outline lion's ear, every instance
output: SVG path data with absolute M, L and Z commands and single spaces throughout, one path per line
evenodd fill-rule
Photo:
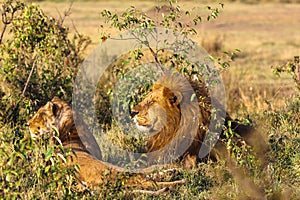
M 181 93 L 177 91 L 176 92 L 172 92 L 169 88 L 163 87 L 162 90 L 162 94 L 163 96 L 168 98 L 171 104 L 179 105 L 181 103 L 182 99 L 183 98 Z
M 56 96 L 55 95 L 51 101 L 53 102 L 57 101 L 61 101 L 61 99 Z
M 58 116 L 59 112 L 58 114 L 59 110 L 59 106 L 62 101 L 61 99 L 55 96 L 51 101 L 52 105 L 51 103 L 52 107 L 52 110 L 53 114 L 55 117 Z
M 55 117 L 58 115 L 58 111 L 59 109 L 58 105 L 50 101 L 49 100 L 48 105 L 52 112 Z
M 174 103 L 175 105 L 179 105 L 181 102 L 183 97 L 181 93 L 177 91 L 178 92 L 174 92 Z
M 57 117 L 58 113 L 59 108 L 57 104 L 53 103 L 52 107 L 52 111 L 55 117 L 56 115 Z

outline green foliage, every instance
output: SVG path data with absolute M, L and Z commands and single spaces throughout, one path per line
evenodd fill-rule
M 10 84 L 21 91 L 23 95 L 32 99 L 40 99 L 42 103 L 56 95 L 61 96 L 70 96 L 72 91 L 72 77 L 81 60 L 78 56 L 78 50 L 75 41 L 71 41 L 67 38 L 68 34 L 68 29 L 64 27 L 53 18 L 48 18 L 37 6 L 29 5 L 22 9 L 20 15 L 13 21 L 11 29 L 12 39 L 8 39 L 1 45 L 2 66 L 1 71 L 3 79 Z
M 0 131 L 0 180 L 1 187 L 0 194 L 7 199 L 45 199 L 54 198 L 54 199 L 71 196 L 77 181 L 75 177 L 75 173 L 78 169 L 78 165 L 70 165 L 70 156 L 74 154 L 70 151 L 65 151 L 61 145 L 55 145 L 53 141 L 58 139 L 53 137 L 44 137 L 37 141 L 32 141 L 32 139 L 23 135 L 23 134 L 27 132 L 20 128 L 12 129 L 8 127 L 3 127 Z
M 299 169 L 300 163 L 299 155 L 300 149 L 300 108 L 299 96 L 298 98 L 290 102 L 288 106 L 285 110 L 278 111 L 271 113 L 267 113 L 273 128 L 269 130 L 270 155 L 271 159 L 270 167 L 274 170 L 274 184 L 291 183 L 289 184 L 300 185 L 300 167 Z
M 283 73 L 286 73 L 291 75 L 294 80 L 299 91 L 300 91 L 300 63 L 299 56 L 294 56 L 294 60 L 292 61 L 290 61 L 283 65 L 273 67 L 273 72 L 278 76 L 279 76 Z
M 111 123 L 112 119 L 111 114 L 112 110 L 105 108 L 109 107 L 112 97 L 117 96 L 119 100 L 118 104 L 122 109 L 118 111 L 116 116 L 120 116 L 124 110 L 131 108 L 139 102 L 147 91 L 148 91 L 159 73 L 163 73 L 167 69 L 175 69 L 180 73 L 189 78 L 194 78 L 196 75 L 201 83 L 203 80 L 201 69 L 206 70 L 206 65 L 199 63 L 193 63 L 188 60 L 188 49 L 197 44 L 191 44 L 182 40 L 178 39 L 171 44 L 168 43 L 167 38 L 160 38 L 157 29 L 163 28 L 177 35 L 184 36 L 197 35 L 196 27 L 201 23 L 203 19 L 208 21 L 217 18 L 224 5 L 220 3 L 214 7 L 210 6 L 206 7 L 208 14 L 199 15 L 192 11 L 194 9 L 185 10 L 174 0 L 163 1 L 150 12 L 144 12 L 133 6 L 120 13 L 103 10 L 101 14 L 107 24 L 109 24 L 110 28 L 117 29 L 121 32 L 128 31 L 139 43 L 135 49 L 127 53 L 127 55 L 118 55 L 115 63 L 108 67 L 109 74 L 104 79 L 99 81 L 99 88 L 96 100 L 98 121 L 101 123 Z M 136 74 L 127 74 L 128 71 L 133 69 L 139 65 L 145 64 L 144 60 L 148 60 L 148 63 L 155 63 L 157 70 L 146 74 L 135 71 Z M 151 38 L 155 40 L 157 44 L 162 43 L 166 43 L 168 47 L 179 46 L 183 49 L 180 53 L 172 49 L 159 48 L 150 45 Z M 131 88 L 126 88 L 129 84 L 124 86 L 123 90 L 112 91 L 112 89 L 118 81 L 133 82 L 135 89 Z M 224 61 L 220 58 L 215 59 L 211 57 L 209 59 L 224 68 L 230 66 L 229 61 Z M 137 86 L 137 81 L 135 77 L 151 77 L 153 78 Z M 113 39 L 110 32 L 102 32 L 100 39 L 104 42 L 109 38 Z M 124 121 L 131 119 L 120 119 Z M 131 91 L 125 94 L 124 91 Z M 149 70 L 149 66 L 144 69 Z M 213 77 L 216 74 L 211 73 Z M 105 112 L 106 115 L 100 114 Z M 227 55 L 231 54 L 228 51 Z
M 0 105 L 0 120 L 3 124 L 8 125 L 12 126 L 10 127 L 15 127 L 19 125 L 24 124 L 27 122 L 29 113 L 32 111 L 31 101 L 28 99 L 24 97 L 20 97 L 18 93 L 16 92 L 17 93 L 13 93 L 9 96 L 4 96 L 1 98 Z
M 0 78 L 3 85 L 0 89 L 4 91 L 1 97 L 2 99 L 0 106 L 2 110 L 9 112 L 13 111 L 14 114 L 6 116 L 6 114 L 2 117 L 5 123 L 11 121 L 16 122 L 21 119 L 17 116 L 21 109 L 25 107 L 24 101 L 36 108 L 44 104 L 55 96 L 59 96 L 69 101 L 72 94 L 73 80 L 79 65 L 83 60 L 81 53 L 86 48 L 90 41 L 89 39 L 79 34 L 75 34 L 71 40 L 68 29 L 62 25 L 64 18 L 60 21 L 47 17 L 41 9 L 34 5 L 26 5 L 17 1 L 6 1 L 2 4 L 3 22 L 8 21 L 10 37 L 5 38 L 0 45 Z M 7 29 L 2 29 L 3 34 Z M 5 16 L 11 16 L 7 20 Z
M 275 128 L 269 130 L 270 139 L 269 137 L 270 148 L 271 150 L 270 152 L 271 162 L 270 167 L 274 174 L 272 177 L 274 185 L 291 184 L 296 187 L 300 185 L 300 160 L 299 156 L 300 148 L 300 134 L 300 107 L 299 94 L 295 98 L 290 101 L 285 109 L 271 113 L 266 111 L 266 114 L 270 119 L 269 123 Z M 274 73 L 279 76 L 283 73 L 287 73 L 291 75 L 294 80 L 299 93 L 300 90 L 300 73 L 299 56 L 295 56 L 293 61 L 290 61 L 283 65 L 274 67 Z
M 245 139 L 235 132 L 232 128 L 232 122 L 228 120 L 228 124 L 225 129 L 223 134 L 224 138 L 222 142 L 226 145 L 227 150 L 229 150 L 232 158 L 236 161 L 238 165 L 245 167 L 253 172 L 254 171 L 258 169 L 259 165 L 258 160 L 255 154 L 255 152 L 251 146 L 245 142 Z M 234 122 L 237 123 L 237 122 L 246 126 L 252 127 L 254 126 L 250 124 L 249 120 L 245 120 L 241 122 L 237 120 Z
M 69 101 L 72 93 L 73 80 L 79 65 L 83 61 L 82 52 L 89 43 L 89 39 L 77 33 L 73 36 L 70 36 L 68 28 L 64 27 L 63 23 L 65 16 L 60 21 L 47 17 L 38 6 L 27 4 L 17 0 L 7 0 L 1 3 L 1 10 L 3 27 L 1 31 L 0 48 L 0 121 L 0 196 L 6 199 L 50 199 L 72 198 L 76 189 L 77 181 L 75 176 L 78 166 L 70 164 L 69 158 L 74 153 L 64 150 L 56 138 L 46 136 L 37 141 L 32 141 L 24 125 L 33 111 L 55 96 L 59 96 Z
M 109 24 L 111 28 L 116 28 L 120 31 L 129 31 L 133 36 L 136 39 L 140 42 L 140 46 L 131 52 L 135 55 L 130 58 L 134 63 L 141 59 L 144 55 L 142 51 L 145 49 L 149 50 L 155 62 L 161 66 L 161 57 L 165 49 L 154 49 L 154 47 L 149 45 L 149 36 L 147 39 L 148 33 L 159 42 L 160 37 L 156 35 L 155 29 L 160 28 L 164 28 L 177 34 L 186 36 L 197 35 L 197 31 L 195 27 L 201 23 L 204 17 L 194 13 L 190 10 L 184 11 L 176 1 L 170 0 L 164 2 L 160 5 L 155 7 L 153 12 L 156 13 L 154 17 L 145 12 L 143 12 L 132 6 L 124 12 L 120 14 L 112 12 L 108 10 L 104 10 L 100 13 L 105 20 L 105 23 Z M 224 5 L 220 3 L 218 7 L 206 6 L 209 13 L 206 17 L 208 21 L 212 19 L 216 19 Z M 110 33 L 103 32 L 99 38 L 104 42 L 111 37 Z M 179 61 L 184 55 L 185 59 L 188 52 L 183 52 L 183 55 L 173 55 L 173 60 L 175 57 L 175 61 Z M 172 45 L 188 45 L 186 44 L 178 44 L 179 40 Z M 188 21 L 184 21 L 187 17 Z M 147 29 L 147 33 L 143 32 Z M 186 60 L 184 61 L 188 62 L 190 61 Z
M 151 29 L 161 27 L 172 30 L 177 33 L 186 35 L 190 35 L 197 34 L 197 30 L 193 27 L 196 26 L 201 22 L 204 17 L 194 13 L 190 10 L 184 11 L 179 4 L 175 1 L 171 0 L 166 0 L 168 1 L 163 1 L 162 5 L 156 6 L 154 12 L 158 14 L 159 12 L 162 16 L 162 18 L 157 18 L 151 17 L 146 13 L 139 10 L 133 6 L 129 8 L 124 12 L 120 14 L 112 12 L 108 10 L 103 10 L 101 13 L 102 17 L 106 20 L 105 22 L 110 24 L 110 26 L 119 29 L 120 32 L 125 30 L 132 31 L 139 29 Z M 220 3 L 220 7 L 216 7 L 206 6 L 209 13 L 206 17 L 207 21 L 212 19 L 216 19 L 219 15 L 221 9 L 223 8 L 224 4 Z M 110 37 L 110 34 L 103 32 L 100 38 L 105 40 Z M 185 17 L 189 18 L 189 22 L 183 22 Z

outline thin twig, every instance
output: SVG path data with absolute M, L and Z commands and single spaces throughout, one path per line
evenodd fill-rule
M 295 56 L 294 59 L 295 69 L 295 73 L 296 77 L 294 78 L 297 80 L 295 80 L 299 90 L 300 88 L 300 66 L 299 62 L 300 64 L 299 60 L 299 56 Z
M 23 90 L 22 92 L 22 96 L 26 95 L 25 94 L 25 92 L 29 83 L 30 80 L 34 70 L 36 61 L 37 61 L 35 58 L 32 66 L 32 68 L 29 75 Z
M 11 23 L 14 17 L 14 13 L 16 12 L 12 12 L 11 16 L 11 20 L 8 20 L 7 17 L 7 12 L 3 11 L 3 13 L 1 10 L 2 16 L 2 22 L 4 25 L 4 26 L 1 33 L 0 40 L 0 44 L 2 43 L 4 36 L 5 33 L 8 25 Z
M 157 51 L 155 54 L 155 52 L 151 46 L 150 45 L 148 41 L 146 42 L 148 43 L 146 43 L 139 38 L 136 34 L 132 33 L 133 36 L 142 44 L 146 45 L 146 46 L 150 51 L 154 58 L 156 63 L 157 63 L 158 67 L 162 74 L 164 73 L 164 70 L 163 70 L 161 62 L 159 61 Z
M 4 32 L 5 33 L 7 28 L 7 24 L 5 22 L 3 29 L 1 33 L 0 40 L 0 44 L 1 44 L 4 36 Z
M 181 180 L 169 182 L 157 182 L 155 183 L 159 186 L 169 186 L 182 185 L 186 183 L 186 180 L 185 179 L 181 179 Z
M 165 192 L 169 191 L 169 189 L 170 188 L 166 187 L 164 188 L 163 188 L 159 190 L 155 191 L 145 190 L 134 190 L 130 193 L 137 194 L 148 194 L 152 195 L 157 196 Z
M 66 18 L 70 16 L 71 14 L 71 12 L 73 5 L 74 2 L 71 2 L 67 10 L 65 10 L 63 16 L 61 15 L 60 11 L 56 8 L 57 11 L 60 19 L 59 20 L 59 25 L 62 26 Z

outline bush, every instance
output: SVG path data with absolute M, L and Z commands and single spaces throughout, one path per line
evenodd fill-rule
M 76 189 L 77 181 L 75 176 L 78 166 L 68 164 L 67 159 L 73 152 L 65 152 L 61 145 L 54 145 L 53 138 L 43 138 L 37 142 L 33 142 L 24 126 L 31 113 L 54 96 L 58 96 L 70 101 L 72 95 L 73 81 L 79 66 L 83 60 L 82 52 L 91 41 L 87 38 L 77 33 L 73 36 L 70 36 L 68 28 L 64 27 L 63 22 L 47 17 L 38 6 L 22 3 L 17 0 L 7 0 L 1 4 L 3 28 L 1 32 L 0 45 L 0 118 L 0 182 L 1 186 L 0 193 L 1 198 L 10 199 L 50 199 L 72 198 Z
M 269 134 L 270 152 L 272 159 L 270 164 L 274 171 L 274 178 L 275 182 L 281 183 L 286 182 L 286 184 L 300 184 L 300 164 L 299 160 L 300 144 L 300 107 L 300 102 L 299 97 L 291 102 L 289 104 L 286 109 L 267 114 L 270 120 L 270 124 L 272 125 L 272 129 L 269 130 Z
M 53 98 L 53 96 L 58 96 L 66 100 L 70 100 L 72 95 L 72 84 L 79 66 L 83 59 L 81 52 L 86 48 L 90 41 L 89 39 L 79 34 L 75 34 L 71 40 L 68 29 L 62 25 L 63 20 L 59 21 L 52 18 L 47 17 L 39 7 L 34 5 L 26 5 L 16 1 L 7 1 L 2 4 L 4 14 L 13 16 L 9 19 L 10 32 L 10 36 L 0 44 L 0 50 L 1 62 L 0 75 L 1 81 L 7 85 L 3 101 L 0 106 L 2 110 L 14 110 L 19 111 L 20 101 L 27 99 L 34 108 L 44 105 L 48 100 Z M 6 120 L 16 122 L 18 117 L 14 116 L 6 117 L 5 115 Z
M 65 152 L 62 146 L 53 144 L 54 137 L 43 138 L 37 142 L 33 142 L 31 138 L 26 137 L 22 134 L 26 131 L 19 128 L 11 129 L 5 126 L 5 130 L 0 130 L 0 185 L 1 183 L 0 195 L 8 199 L 40 199 L 59 198 L 72 195 L 73 187 L 78 183 L 75 177 L 75 173 L 78 169 L 78 166 L 69 164 L 68 156 L 72 155 L 72 152 Z M 65 160 L 65 162 L 61 162 L 61 160 Z

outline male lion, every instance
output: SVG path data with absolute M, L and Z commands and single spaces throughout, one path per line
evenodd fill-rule
M 104 182 L 116 180 L 125 171 L 120 168 L 99 160 L 101 157 L 100 149 L 93 135 L 88 130 L 83 122 L 75 125 L 72 108 L 67 103 L 56 97 L 55 97 L 44 106 L 42 106 L 28 123 L 30 132 L 32 137 L 35 138 L 42 134 L 51 133 L 54 126 L 59 132 L 59 137 L 65 149 L 71 148 L 76 154 L 76 156 L 72 156 L 71 164 L 75 163 L 79 164 L 80 168 L 77 177 L 83 185 L 96 186 Z M 170 186 L 184 183 L 184 180 L 171 182 L 154 182 L 145 178 L 145 174 L 135 174 L 131 173 L 123 182 L 125 185 L 136 186 L 140 186 L 144 188 L 153 187 L 157 185 Z
M 148 93 L 144 100 L 135 106 L 131 111 L 134 117 L 134 120 L 138 129 L 150 133 L 146 143 L 146 150 L 150 155 L 148 157 L 149 161 L 156 161 L 161 158 L 165 160 L 172 154 L 174 158 L 179 157 L 179 159 L 184 161 L 184 165 L 189 168 L 194 166 L 199 159 L 199 152 L 205 136 L 207 132 L 211 117 L 211 100 L 208 89 L 203 82 L 196 80 L 186 79 L 177 72 L 172 74 L 166 74 L 159 78 L 152 87 L 152 91 Z M 251 127 L 232 122 L 230 127 L 238 133 L 250 133 Z M 226 112 L 225 124 L 231 119 Z M 216 156 L 212 150 L 211 155 L 214 159 Z

